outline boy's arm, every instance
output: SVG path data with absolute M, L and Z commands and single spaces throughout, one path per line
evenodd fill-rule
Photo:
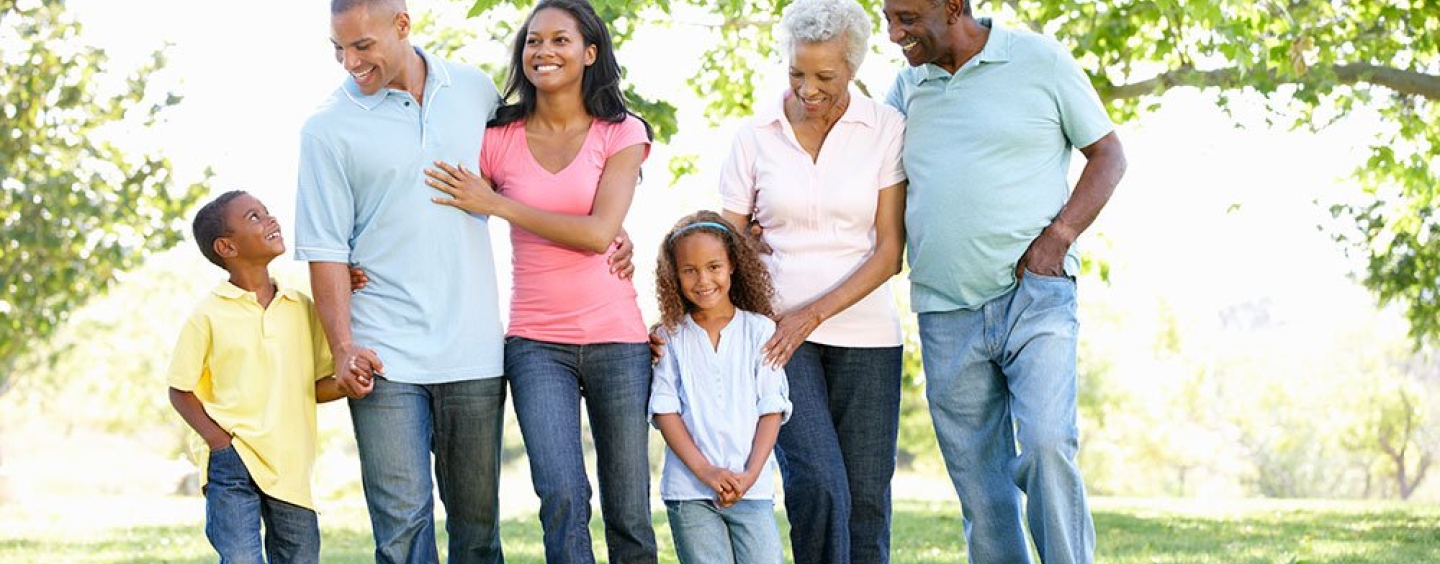
M 315 395 L 317 403 L 324 403 L 329 402 L 346 397 L 346 394 L 339 388 L 337 380 L 334 376 L 329 376 L 315 381 Z
M 722 468 L 714 466 L 699 449 L 678 413 L 658 413 L 653 415 L 653 420 L 661 432 L 668 446 L 695 476 L 721 496 L 735 490 L 737 485 L 726 479 L 733 475 Z
M 172 406 L 192 429 L 204 439 L 211 451 L 223 449 L 231 445 L 232 438 L 230 434 L 216 423 L 205 411 L 203 405 L 193 392 L 184 391 L 171 387 L 169 391 L 169 398 Z

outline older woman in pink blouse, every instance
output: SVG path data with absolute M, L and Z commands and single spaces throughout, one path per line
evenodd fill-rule
M 785 8 L 781 23 L 789 65 L 790 87 L 739 129 L 720 180 L 725 218 L 738 226 L 756 221 L 771 252 L 765 258 L 777 288 L 777 330 L 766 346 L 767 361 L 785 366 L 794 408 L 792 419 L 781 429 L 776 449 L 782 471 L 794 562 L 835 564 L 889 562 L 890 483 L 895 467 L 902 360 L 900 321 L 889 280 L 900 269 L 904 237 L 905 177 L 900 158 L 905 118 L 896 110 L 862 95 L 850 85 L 863 59 L 871 23 L 855 0 L 800 0 Z

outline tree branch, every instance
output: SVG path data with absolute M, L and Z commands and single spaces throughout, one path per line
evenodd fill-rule
M 1099 93 L 1104 100 L 1121 100 L 1161 94 L 1172 88 L 1181 86 L 1231 88 L 1243 87 L 1254 83 L 1253 74 L 1261 74 L 1278 83 L 1297 84 L 1316 84 L 1316 72 L 1327 67 L 1313 67 L 1305 76 L 1281 76 L 1272 71 L 1261 69 L 1246 71 L 1233 68 L 1200 71 L 1187 65 L 1146 80 L 1120 85 L 1102 85 Z M 1432 100 L 1440 100 L 1440 75 L 1361 63 L 1335 65 L 1328 67 L 1339 83 L 1352 85 L 1364 83 L 1385 87 L 1402 94 L 1418 96 Z

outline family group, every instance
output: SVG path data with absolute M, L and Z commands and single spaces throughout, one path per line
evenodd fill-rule
M 332 0 L 330 40 L 348 76 L 301 129 L 294 254 L 310 266 L 310 292 L 276 285 L 267 265 L 287 250 L 278 221 L 256 197 L 231 191 L 205 204 L 194 217 L 194 237 L 206 258 L 229 273 L 183 325 L 167 376 L 171 403 L 208 446 L 199 458 L 206 502 L 205 532 L 224 564 L 321 562 L 319 525 L 311 492 L 316 446 L 316 403 L 347 398 L 378 563 L 437 563 L 434 494 L 443 504 L 450 563 L 503 563 L 498 506 L 506 398 L 513 402 L 538 499 L 546 563 L 593 563 L 590 490 L 580 417 L 588 413 L 605 546 L 611 564 L 656 563 L 647 439 L 658 428 L 667 446 L 659 487 L 681 564 L 887 564 L 902 378 L 901 319 L 890 284 L 907 259 L 932 423 L 962 509 L 968 558 L 976 564 L 1029 564 L 1033 549 L 1044 564 L 1091 563 L 1096 538 L 1077 461 L 1075 240 L 1094 221 L 1125 171 L 1124 152 L 1100 99 L 1067 48 L 1052 39 L 973 16 L 969 0 L 884 0 L 883 19 L 906 61 L 884 100 L 872 100 L 851 84 L 867 53 L 872 19 L 855 0 L 796 0 L 784 8 L 778 28 L 790 83 L 739 127 L 719 177 L 720 210 L 687 214 L 660 240 L 655 271 L 659 322 L 647 329 L 632 280 L 634 243 L 624 228 L 653 138 L 650 126 L 627 107 L 608 25 L 586 0 L 541 0 L 518 29 L 502 92 L 483 71 L 436 57 L 411 43 L 412 21 L 403 0 Z M 513 286 L 507 325 L 502 327 L 488 219 L 510 225 Z M 778 465 L 790 537 L 788 559 L 772 506 Z M 1086 160 L 1073 187 L 1066 176 L 1076 148 Z

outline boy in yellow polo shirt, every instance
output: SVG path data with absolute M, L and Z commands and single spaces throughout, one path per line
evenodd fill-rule
M 201 456 L 201 481 L 206 497 L 206 535 L 224 563 L 318 564 L 320 538 L 311 493 L 312 470 L 316 453 L 316 403 L 344 397 L 335 384 L 331 354 L 311 298 L 292 288 L 280 288 L 268 273 L 269 262 L 286 251 L 278 223 L 258 199 L 243 191 L 231 191 L 206 204 L 195 216 L 193 231 L 204 257 L 229 272 L 229 277 L 201 300 L 180 333 L 167 377 L 171 405 L 208 445 L 208 456 Z

